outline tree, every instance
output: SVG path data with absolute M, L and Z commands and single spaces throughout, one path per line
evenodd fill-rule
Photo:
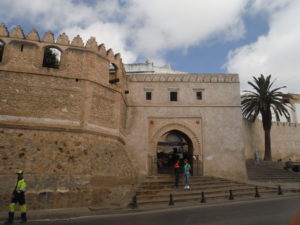
M 264 77 L 262 74 L 259 78 L 253 77 L 255 83 L 249 82 L 248 83 L 255 91 L 243 91 L 246 93 L 241 97 L 242 111 L 243 115 L 248 121 L 254 122 L 259 114 L 261 114 L 265 137 L 265 151 L 264 160 L 268 161 L 272 161 L 271 146 L 271 139 L 270 134 L 272 123 L 272 112 L 275 116 L 277 121 L 280 121 L 280 117 L 284 116 L 289 122 L 289 118 L 290 120 L 289 108 L 293 110 L 292 105 L 289 100 L 293 99 L 291 95 L 283 93 L 279 90 L 286 87 L 284 86 L 272 89 L 274 81 L 271 83 L 271 75 Z

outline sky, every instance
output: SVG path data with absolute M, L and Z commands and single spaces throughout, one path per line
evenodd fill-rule
M 99 44 L 104 43 L 107 49 L 112 48 L 115 53 L 120 53 L 124 63 L 139 63 L 147 60 L 153 62 L 159 67 L 169 63 L 173 69 L 193 73 L 236 73 L 240 74 L 241 90 L 249 90 L 248 81 L 252 81 L 254 76 L 271 74 L 275 81 L 274 87 L 286 86 L 283 92 L 300 93 L 300 28 L 299 24 L 300 6 L 300 0 L 173 0 L 56 0 L 0 0 L 0 23 L 4 23 L 10 32 L 19 24 L 23 29 L 26 36 L 33 27 L 37 30 L 42 38 L 45 32 L 50 30 L 54 33 L 56 38 L 64 31 L 71 39 L 79 34 L 85 42 L 91 37 L 95 37 Z

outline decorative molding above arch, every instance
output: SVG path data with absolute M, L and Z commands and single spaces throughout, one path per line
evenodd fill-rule
M 157 144 L 161 136 L 162 136 L 166 133 L 173 130 L 177 130 L 183 133 L 189 137 L 193 145 L 195 155 L 202 155 L 200 139 L 191 129 L 183 124 L 177 123 L 170 123 L 165 125 L 153 132 L 154 133 L 152 137 L 150 137 L 150 149 L 152 154 L 157 151 L 156 150 Z

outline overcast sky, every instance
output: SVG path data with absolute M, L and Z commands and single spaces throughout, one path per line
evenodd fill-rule
M 170 64 L 173 69 L 194 73 L 240 73 L 241 90 L 250 89 L 246 82 L 261 74 L 267 75 L 271 74 L 276 81 L 276 86 L 287 85 L 286 92 L 300 93 L 300 28 L 299 24 L 300 6 L 300 0 L 174 0 L 93 0 L 87 1 L 71 0 L 0 0 L 0 22 L 5 24 L 10 32 L 17 24 L 22 26 L 26 35 L 33 28 L 37 28 L 42 38 L 45 31 L 51 30 L 57 36 L 64 31 L 71 39 L 78 34 L 86 41 L 91 36 L 96 37 L 98 44 L 104 43 L 107 49 L 112 48 L 115 53 L 120 52 L 124 63 L 142 62 L 146 60 L 153 61 L 157 65 Z

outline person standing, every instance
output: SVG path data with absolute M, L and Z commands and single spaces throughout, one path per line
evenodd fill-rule
M 187 159 L 185 159 L 184 162 L 184 177 L 185 185 L 184 189 L 190 189 L 190 172 L 191 168 L 190 164 L 189 164 Z
M 179 183 L 179 179 L 180 167 L 180 162 L 178 159 L 174 165 L 175 180 L 175 187 L 178 187 Z
M 17 175 L 17 179 L 15 187 L 12 194 L 11 200 L 9 205 L 9 209 L 8 218 L 7 224 L 12 224 L 14 219 L 15 206 L 17 202 L 18 204 L 19 202 L 21 214 L 21 223 L 26 223 L 27 221 L 26 209 L 25 198 L 26 183 L 23 177 L 23 172 L 22 170 L 18 170 L 16 173 Z
M 260 164 L 259 152 L 257 149 L 254 154 L 255 164 L 258 165 Z

